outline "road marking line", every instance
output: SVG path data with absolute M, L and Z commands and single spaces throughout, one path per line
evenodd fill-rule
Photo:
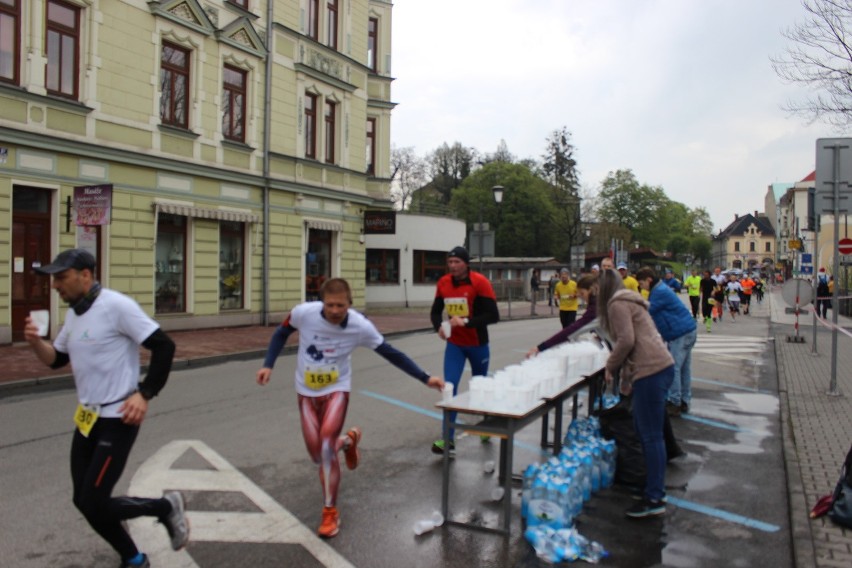
M 738 385 L 725 382 L 702 378 L 693 377 L 691 381 L 720 386 L 731 389 L 757 393 L 774 395 L 775 393 L 772 391 L 764 389 L 760 389 Z
M 681 508 L 718 518 L 726 521 L 735 523 L 767 532 L 776 532 L 780 530 L 779 526 L 768 523 L 718 509 L 673 497 L 667 496 L 667 502 Z
M 321 563 L 328 568 L 355 568 L 351 564 L 264 491 L 203 442 L 195 440 L 177 440 L 165 445 L 141 465 L 130 482 L 129 495 L 159 496 L 165 490 L 210 491 L 241 492 L 260 509 L 262 513 L 187 511 L 191 526 L 191 542 L 291 543 L 301 545 Z M 135 539 L 145 544 L 145 550 L 155 565 L 166 565 L 177 568 L 199 568 L 186 550 L 176 552 L 172 551 L 164 528 L 149 518 L 140 518 L 128 521 Z M 173 469 L 174 464 L 188 450 L 194 450 L 215 469 L 211 470 L 191 470 Z

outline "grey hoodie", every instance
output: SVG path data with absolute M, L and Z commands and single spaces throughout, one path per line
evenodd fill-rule
M 613 333 L 609 335 L 612 342 L 612 352 L 605 366 L 612 374 L 620 370 L 620 378 L 624 381 L 632 382 L 657 373 L 674 364 L 674 361 L 648 312 L 648 303 L 638 293 L 625 289 L 616 292 L 607 304 L 607 313 Z

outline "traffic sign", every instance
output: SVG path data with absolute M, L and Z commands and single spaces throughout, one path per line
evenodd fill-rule
M 800 262 L 801 260 L 801 264 L 812 264 L 812 253 L 803 253 L 802 252 Z
M 852 238 L 843 238 L 838 241 L 838 252 L 845 255 L 852 254 Z
M 802 265 L 800 268 L 800 272 L 801 274 L 812 275 L 813 273 L 813 266 L 811 265 Z

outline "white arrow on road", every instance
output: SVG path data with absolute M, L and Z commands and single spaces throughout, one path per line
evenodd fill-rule
M 258 513 L 190 511 L 186 514 L 190 522 L 191 542 L 289 543 L 301 545 L 327 568 L 353 568 L 355 567 L 307 528 L 293 515 L 203 442 L 195 440 L 178 440 L 164 446 L 142 464 L 132 478 L 128 494 L 138 496 L 159 496 L 166 490 L 241 492 L 262 511 Z M 146 517 L 128 521 L 132 535 L 150 557 L 153 564 L 178 568 L 199 568 L 187 550 L 173 552 L 163 527 Z M 212 466 L 213 470 L 178 469 L 173 466 L 188 450 L 195 451 Z

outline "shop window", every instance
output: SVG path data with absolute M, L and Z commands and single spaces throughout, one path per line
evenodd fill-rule
M 444 251 L 433 251 L 415 250 L 413 255 L 414 265 L 413 282 L 416 284 L 425 284 L 436 283 L 446 272 L 446 265 L 447 253 Z
M 160 213 L 158 219 L 155 264 L 156 275 L 155 304 L 155 310 L 156 314 L 181 313 L 186 311 L 186 296 L 185 292 L 186 278 L 186 253 L 187 217 L 175 215 Z
M 220 222 L 220 254 L 219 259 L 220 309 L 224 310 L 233 309 L 242 309 L 244 305 L 244 288 L 245 276 L 243 259 L 244 255 L 244 224 L 237 222 L 224 222 Z
M 399 284 L 399 249 L 367 249 L 366 254 L 366 284 Z
M 330 276 L 330 262 L 333 231 L 316 229 L 310 229 L 308 239 L 308 251 L 306 255 L 306 301 L 319 300 L 319 291 L 322 285 Z

